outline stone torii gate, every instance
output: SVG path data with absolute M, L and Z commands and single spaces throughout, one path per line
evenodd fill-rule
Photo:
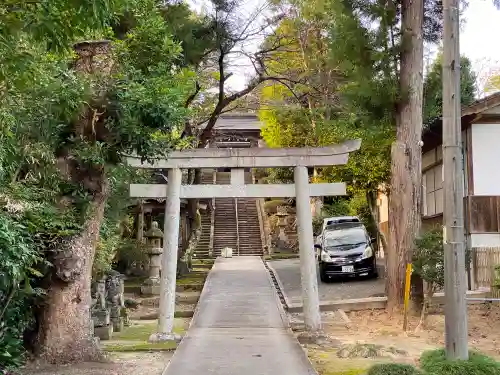
M 162 341 L 179 339 L 173 333 L 175 305 L 177 256 L 179 235 L 180 198 L 226 198 L 296 197 L 298 233 L 304 321 L 307 329 L 314 332 L 321 328 L 316 263 L 313 238 L 312 217 L 310 209 L 310 197 L 346 195 L 345 183 L 325 183 L 309 184 L 308 167 L 321 167 L 346 164 L 350 152 L 358 150 L 361 144 L 361 140 L 352 140 L 341 144 L 318 148 L 293 148 L 271 149 L 267 148 L 215 149 L 195 149 L 170 152 L 168 159 L 157 160 L 152 163 L 143 163 L 140 158 L 128 157 L 127 162 L 131 167 L 168 170 L 168 184 L 130 184 L 130 196 L 138 198 L 166 198 L 164 236 L 159 314 L 158 333 L 152 335 L 149 341 Z M 229 185 L 182 185 L 182 168 L 231 168 L 231 179 Z M 244 180 L 244 168 L 271 168 L 273 167 L 294 167 L 294 184 L 257 184 L 245 185 Z

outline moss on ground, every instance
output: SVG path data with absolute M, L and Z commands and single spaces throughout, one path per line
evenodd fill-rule
M 274 253 L 276 254 L 262 256 L 264 257 L 262 258 L 267 261 L 276 260 L 294 259 L 299 258 L 299 255 L 295 253 Z
M 351 358 L 347 359 L 339 358 L 336 350 L 332 350 L 324 351 L 322 350 L 308 349 L 308 355 L 319 375 L 366 375 L 370 367 L 379 362 L 375 360 L 362 358 L 363 359 Z
M 124 281 L 124 285 L 127 287 L 140 287 L 144 282 L 147 278 L 148 277 L 129 277 Z
M 111 352 L 144 351 L 159 351 L 174 350 L 177 345 L 175 342 L 149 343 L 148 340 L 151 335 L 156 332 L 157 322 L 140 322 L 134 321 L 132 325 L 123 329 L 123 331 L 114 333 L 112 341 L 108 342 L 104 341 L 102 343 L 105 350 Z M 174 328 L 174 332 L 180 335 L 184 335 L 187 325 L 185 319 L 176 319 Z
M 149 339 L 150 335 L 156 332 L 157 322 L 134 322 L 131 326 L 123 328 L 123 331 L 114 333 L 113 336 L 113 340 L 134 341 L 146 341 Z M 184 319 L 177 319 L 174 324 L 174 332 L 178 334 L 182 334 L 185 332 L 185 328 L 186 324 Z
M 213 265 L 215 261 L 216 260 L 210 259 L 196 259 L 198 260 L 193 260 L 192 263 L 193 267 L 196 267 L 196 265 Z
M 157 343 L 139 342 L 132 344 L 129 343 L 125 344 L 113 344 L 105 346 L 105 350 L 109 352 L 138 352 L 161 351 L 171 351 L 175 350 L 177 346 L 177 342 L 167 342 Z
M 199 285 L 204 283 L 206 279 L 207 275 L 208 274 L 196 274 L 192 275 L 188 275 L 185 277 L 177 279 L 177 285 Z

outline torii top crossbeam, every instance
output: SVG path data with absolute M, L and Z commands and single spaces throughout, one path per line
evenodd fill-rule
M 279 148 L 275 149 L 267 148 L 217 149 L 191 149 L 180 151 L 174 151 L 169 154 L 167 159 L 158 159 L 152 163 L 142 162 L 140 158 L 134 157 L 127 158 L 127 162 L 131 167 L 154 169 L 195 168 L 266 168 L 275 167 L 318 166 L 316 167 L 347 164 L 349 153 L 358 150 L 361 144 L 361 140 L 351 140 L 341 144 L 316 148 L 309 147 L 301 148 Z

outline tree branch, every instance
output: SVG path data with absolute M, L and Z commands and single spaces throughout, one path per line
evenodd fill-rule
M 188 108 L 194 100 L 200 91 L 201 89 L 201 87 L 198 81 L 196 81 L 195 86 L 195 92 L 190 95 L 187 99 L 184 105 L 184 108 Z

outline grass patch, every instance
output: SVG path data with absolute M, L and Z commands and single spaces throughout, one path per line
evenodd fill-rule
M 156 322 L 136 324 L 126 327 L 120 332 L 115 332 L 113 335 L 113 340 L 134 341 L 146 341 L 149 339 L 150 335 L 156 332 L 157 324 Z M 182 334 L 185 333 L 185 323 L 183 320 L 175 321 L 174 332 L 178 334 Z
M 149 343 L 145 342 L 146 343 L 141 342 L 134 344 L 114 344 L 105 346 L 105 350 L 109 352 L 138 352 L 161 351 L 170 351 L 175 350 L 177 346 L 176 342 Z

